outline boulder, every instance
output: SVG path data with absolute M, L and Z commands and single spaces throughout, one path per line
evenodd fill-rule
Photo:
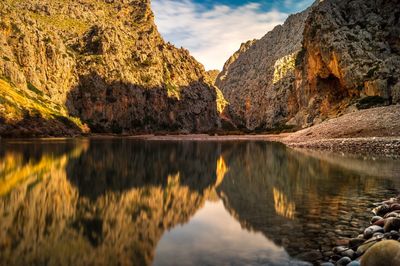
M 369 249 L 361 259 L 361 266 L 396 266 L 400 265 L 400 243 L 396 241 L 392 240 L 386 240 L 376 244 Z

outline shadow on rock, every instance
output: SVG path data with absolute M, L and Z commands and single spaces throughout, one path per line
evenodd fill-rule
M 148 88 L 135 84 L 126 83 L 121 81 L 108 82 L 98 74 L 94 72 L 88 75 L 80 77 L 79 86 L 72 90 L 68 97 L 69 111 L 86 122 L 94 133 L 151 133 L 174 132 L 178 133 L 207 132 L 215 130 L 218 126 L 218 119 L 215 88 L 201 80 L 192 83 L 185 87 L 179 87 L 169 84 L 165 84 L 159 87 Z

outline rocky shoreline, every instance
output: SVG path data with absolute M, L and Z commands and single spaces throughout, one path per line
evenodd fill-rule
M 395 158 L 400 158 L 400 137 L 379 137 L 347 138 L 335 138 L 323 139 L 307 140 L 303 141 L 299 140 L 291 140 L 292 133 L 284 133 L 277 135 L 213 135 L 199 134 L 177 135 L 150 135 L 128 136 L 128 138 L 148 140 L 159 141 L 269 141 L 282 143 L 292 148 L 327 151 L 329 152 L 355 154 L 359 155 L 380 156 Z M 102 137 L 100 134 L 94 137 Z
M 400 196 L 380 203 L 376 203 L 372 211 L 373 216 L 370 221 L 370 225 L 361 231 L 359 235 L 350 239 L 343 245 L 337 246 L 332 250 L 332 254 L 329 261 L 319 264 L 322 266 L 332 266 L 336 265 L 343 266 L 355 266 L 359 265 L 364 266 L 383 265 L 387 266 L 396 265 L 400 265 L 400 215 Z
M 333 152 L 345 152 L 351 154 L 364 154 L 372 156 L 382 156 L 396 158 L 400 158 L 400 138 L 388 137 L 373 137 L 369 138 L 350 138 L 328 139 L 317 140 L 313 141 L 299 142 L 286 142 L 287 146 L 295 148 L 301 148 L 317 150 L 321 150 Z

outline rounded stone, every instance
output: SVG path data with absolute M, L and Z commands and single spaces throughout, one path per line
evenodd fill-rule
M 333 263 L 329 262 L 323 262 L 325 263 L 321 263 L 320 266 L 335 266 Z
M 400 210 L 400 204 L 396 203 L 395 203 L 391 205 L 390 206 L 390 211 L 393 211 Z
M 343 246 L 337 246 L 333 248 L 333 252 L 336 254 L 340 254 L 346 250 L 347 250 L 347 248 Z
M 397 217 L 399 217 L 399 214 L 397 210 L 396 212 L 392 212 L 388 213 L 384 216 L 384 218 Z
M 358 261 L 353 261 L 348 264 L 345 266 L 360 266 L 360 262 Z
M 382 219 L 384 219 L 380 216 L 375 216 L 371 218 L 370 223 L 373 224 L 378 221 Z
M 361 266 L 373 266 L 380 265 L 391 266 L 395 266 L 400 265 L 400 243 L 394 240 L 384 240 L 374 245 L 370 248 L 367 251 L 361 259 Z
M 396 218 L 390 217 L 392 218 L 387 218 L 385 221 L 384 228 L 384 232 L 389 232 L 393 230 L 397 230 L 396 231 L 400 229 L 400 218 Z
M 384 226 L 385 221 L 386 220 L 382 218 L 382 219 L 379 220 L 373 223 L 373 225 L 382 226 Z
M 356 250 L 359 246 L 365 242 L 365 239 L 355 238 L 351 238 L 353 239 L 350 239 L 349 243 L 349 247 L 353 249 L 354 250 Z
M 335 265 L 340 266 L 345 266 L 352 261 L 349 257 L 343 257 L 335 263 L 337 264 Z
M 376 233 L 374 233 L 372 237 L 384 237 L 384 233 L 378 232 Z
M 355 256 L 355 252 L 351 249 L 348 249 L 344 251 L 341 253 L 342 256 L 351 258 L 352 260 Z
M 379 206 L 375 208 L 374 208 L 373 212 L 378 216 L 382 216 L 389 212 L 390 212 L 390 208 L 389 205 L 385 204 L 384 204 L 380 206 Z
M 371 238 L 371 239 L 367 241 L 362 245 L 360 245 L 357 249 L 356 254 L 357 252 L 357 256 L 361 256 L 362 255 L 371 247 L 376 244 L 378 240 L 374 239 L 376 238 Z
M 370 226 L 364 230 L 364 238 L 367 239 L 371 238 L 372 237 L 374 233 L 383 233 L 384 231 L 384 230 L 381 226 L 373 225 L 371 226 Z
M 393 230 L 389 232 L 389 235 L 390 239 L 398 240 L 400 237 L 400 233 L 398 231 L 394 230 Z

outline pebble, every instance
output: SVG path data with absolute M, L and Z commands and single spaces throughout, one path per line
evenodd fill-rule
M 347 248 L 343 246 L 338 246 L 334 248 L 333 251 L 335 254 L 340 254 L 345 251 L 347 250 Z
M 316 261 L 320 259 L 322 259 L 322 253 L 316 250 L 312 250 L 312 251 L 302 253 L 295 257 L 298 259 L 302 261 Z
M 389 205 L 385 204 L 382 205 L 377 207 L 373 209 L 373 212 L 378 216 L 382 216 L 389 212 L 390 212 L 390 208 Z
M 372 237 L 382 237 L 385 235 L 383 233 L 379 232 L 375 233 L 374 233 Z
M 324 262 L 326 263 L 321 263 L 320 266 L 335 266 L 333 263 L 329 262 Z
M 349 243 L 349 247 L 354 250 L 357 250 L 358 247 L 365 242 L 365 239 L 357 238 L 352 238 L 354 239 L 350 239 Z
M 362 255 L 371 247 L 375 244 L 377 243 L 377 241 L 373 241 L 376 239 L 372 238 L 366 242 L 362 245 L 360 245 L 357 249 L 356 254 L 357 252 L 357 256 L 361 256 Z
M 360 262 L 358 261 L 353 261 L 348 264 L 345 266 L 360 266 Z
M 343 224 L 343 218 L 336 226 L 335 234 L 342 236 L 349 236 L 353 238 L 340 238 L 336 240 L 337 247 L 334 248 L 331 253 L 324 252 L 324 260 L 329 260 L 329 262 L 325 262 L 320 265 L 325 266 L 330 266 L 334 265 L 339 266 L 362 266 L 383 265 L 387 266 L 396 265 L 400 265 L 400 197 L 381 203 L 373 209 L 375 215 L 370 220 L 370 226 L 359 231 L 347 231 L 350 225 L 356 228 L 355 225 L 364 223 L 355 221 L 361 219 L 368 219 L 368 215 L 363 218 L 350 216 L 352 219 Z
M 340 246 L 346 245 L 347 246 L 349 242 L 349 239 L 337 239 L 336 241 L 336 245 L 342 245 Z
M 347 257 L 351 258 L 352 260 L 355 256 L 355 252 L 351 249 L 347 249 L 347 250 L 342 252 L 341 255 Z
M 374 233 L 380 232 L 383 233 L 384 231 L 384 230 L 381 226 L 373 225 L 371 226 L 370 226 L 364 230 L 364 238 L 367 239 L 371 238 L 372 237 Z
M 390 199 L 383 202 L 382 204 L 392 204 L 397 202 L 397 198 L 390 198 Z
M 380 216 L 373 216 L 371 220 L 370 221 L 371 224 L 373 224 L 378 221 L 382 219 L 384 219 Z
M 391 212 L 385 215 L 384 218 L 397 217 L 399 217 L 400 215 L 398 212 L 399 211 L 394 211 L 392 212 Z
M 337 261 L 336 265 L 339 266 L 345 266 L 351 262 L 352 261 L 351 258 L 347 257 L 342 257 L 341 259 Z
M 385 221 L 384 228 L 384 232 L 389 232 L 393 230 L 399 230 L 400 228 L 400 218 L 396 218 L 392 217 L 391 218 L 387 218 Z
M 325 257 L 329 258 L 335 254 L 331 251 L 326 251 L 328 252 L 324 252 L 323 255 Z
M 393 211 L 400 210 L 400 204 L 396 203 L 395 203 L 391 205 L 390 206 L 390 211 Z
M 393 230 L 389 232 L 389 238 L 394 240 L 398 240 L 400 237 L 400 232 Z
M 386 220 L 382 218 L 382 219 L 379 220 L 373 223 L 375 224 L 372 225 L 384 226 L 385 221 Z

